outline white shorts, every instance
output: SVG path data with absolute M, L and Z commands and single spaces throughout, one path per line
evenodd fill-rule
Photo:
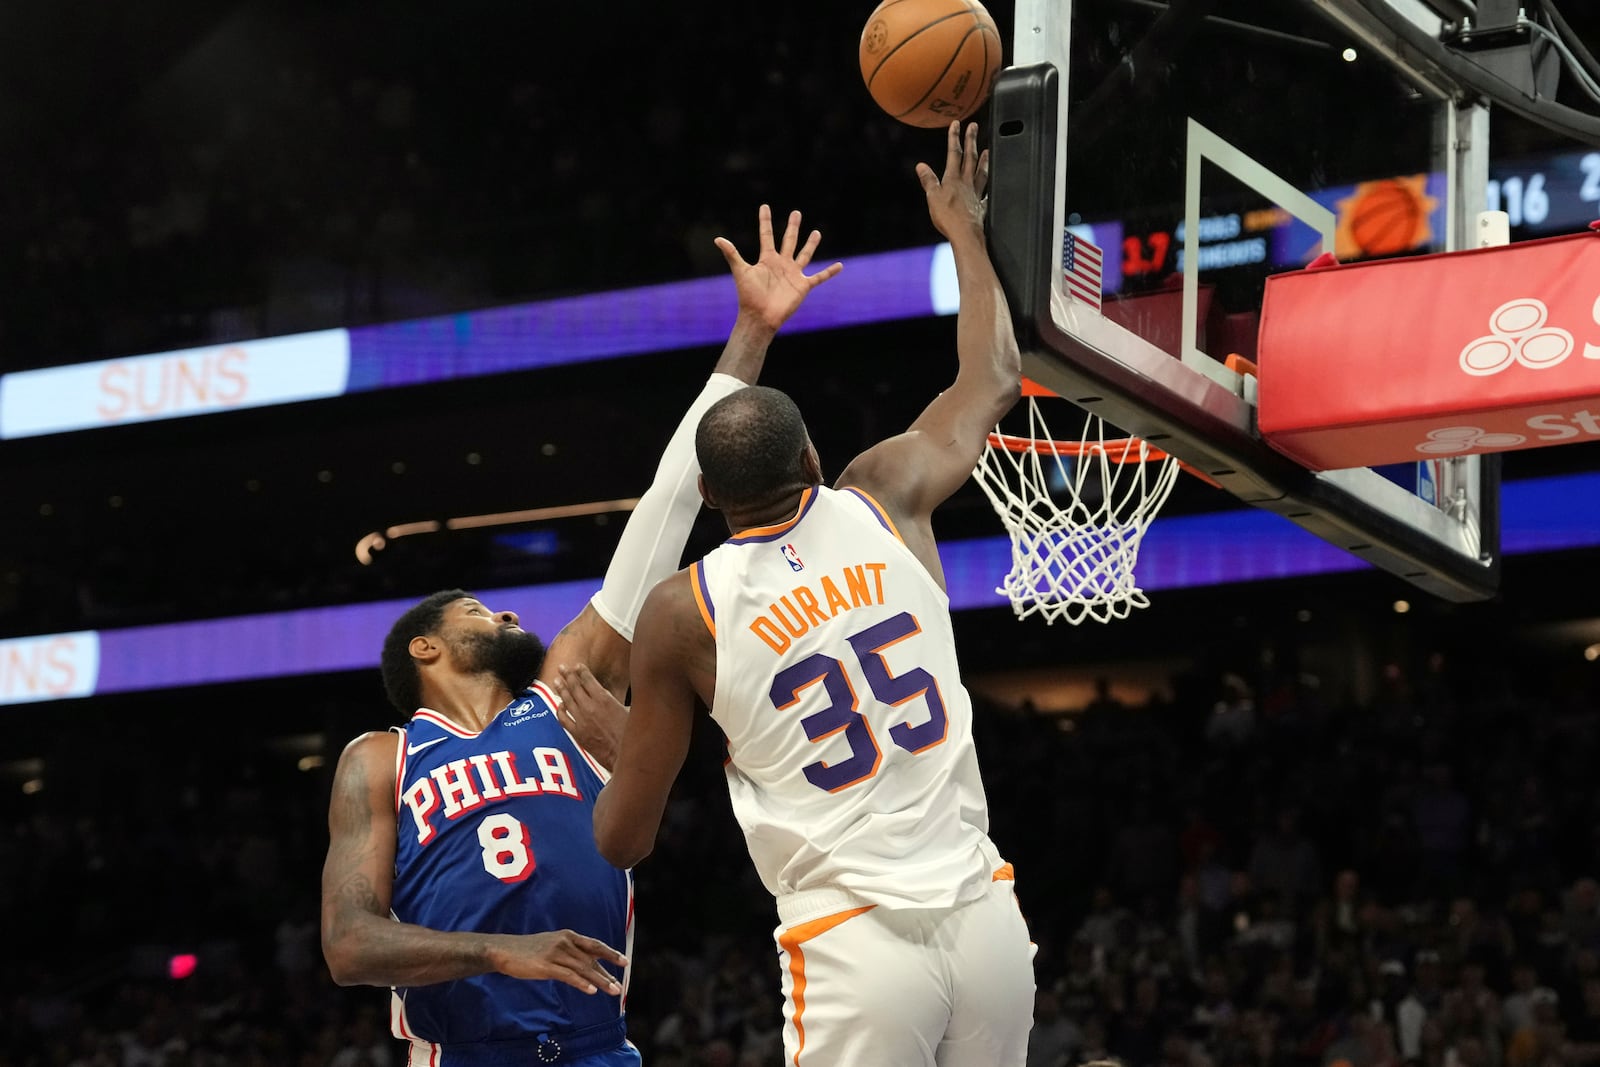
M 785 1000 L 784 1065 L 797 1067 L 1023 1067 L 1034 1009 L 1033 946 L 1015 897 L 1008 866 L 980 899 L 951 909 L 896 909 L 867 905 L 841 891 L 823 888 L 783 900 L 776 932 Z

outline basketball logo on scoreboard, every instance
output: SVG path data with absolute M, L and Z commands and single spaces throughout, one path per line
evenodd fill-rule
M 1393 255 L 1424 247 L 1433 239 L 1432 218 L 1440 202 L 1427 191 L 1429 175 L 1419 174 L 1358 183 L 1351 195 L 1337 202 L 1337 226 L 1335 234 L 1335 253 L 1341 262 L 1367 257 Z
M 800 558 L 798 553 L 792 543 L 787 543 L 781 546 L 781 553 L 793 571 L 798 572 L 804 570 L 804 565 Z

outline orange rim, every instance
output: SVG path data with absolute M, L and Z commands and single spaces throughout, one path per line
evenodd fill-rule
M 1046 453 L 1077 458 L 1102 452 L 1109 461 L 1117 463 L 1158 462 L 1166 459 L 1169 454 L 1152 446 L 1141 455 L 1140 446 L 1145 443 L 1140 439 L 1131 437 L 1097 442 L 1039 440 L 996 433 L 989 433 L 988 446 L 1016 453 L 1029 452 Z
M 1142 454 L 1138 451 L 1143 439 L 1125 438 L 1096 442 L 1039 440 L 990 432 L 988 436 L 988 447 L 1017 453 L 1032 452 L 1079 458 L 1088 455 L 1103 454 L 1108 461 L 1120 464 L 1162 461 L 1170 457 L 1168 453 L 1152 446 Z M 1212 477 L 1181 459 L 1177 459 L 1178 466 L 1184 471 L 1215 488 L 1223 487 Z
M 987 440 L 990 447 L 1017 453 L 1032 451 L 1076 458 L 1102 452 L 1108 460 L 1119 464 L 1162 461 L 1168 458 L 1168 453 L 1152 446 L 1141 456 L 1139 449 L 1143 439 L 1132 437 L 1093 443 L 1081 441 L 1071 442 L 1044 440 L 990 433 Z M 1056 397 L 1060 395 L 1024 375 L 1021 380 L 1021 394 L 1028 397 Z M 1181 469 L 1216 488 L 1223 488 L 1219 482 L 1181 459 L 1176 460 Z

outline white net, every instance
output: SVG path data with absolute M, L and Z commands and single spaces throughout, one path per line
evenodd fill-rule
M 1088 412 L 1080 440 L 1064 441 L 1051 437 L 1036 396 L 1026 396 L 1029 419 L 1027 438 L 994 433 L 973 475 L 1003 521 L 1011 540 L 1011 567 L 997 591 L 1007 596 L 1018 619 L 1040 614 L 1048 624 L 1061 617 L 1075 626 L 1088 618 L 1102 623 L 1125 617 L 1150 602 L 1136 581 L 1135 570 L 1141 539 L 1175 484 L 1180 467 L 1176 459 L 1137 439 L 1106 440 L 1103 420 Z

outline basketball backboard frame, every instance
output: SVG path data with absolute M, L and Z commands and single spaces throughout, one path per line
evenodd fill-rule
M 1182 359 L 1066 296 L 1059 266 L 1060 242 L 1066 223 L 1066 92 L 1073 3 L 1069 0 L 1016 0 L 1013 63 L 997 80 L 990 119 L 993 133 L 990 232 L 995 261 L 1016 321 L 1026 374 L 1059 395 L 1198 467 L 1241 500 L 1285 517 L 1319 537 L 1446 600 L 1469 601 L 1493 597 L 1499 585 L 1499 458 L 1487 455 L 1454 461 L 1448 479 L 1461 493 L 1454 507 L 1439 507 L 1370 469 L 1312 472 L 1271 449 L 1255 430 L 1255 406 L 1240 376 L 1194 348 L 1196 314 L 1192 275 L 1186 275 Z M 1445 249 L 1457 250 L 1487 201 L 1489 110 L 1443 66 L 1413 62 L 1415 50 L 1391 44 L 1375 50 L 1423 93 L 1436 109 L 1434 159 L 1447 180 Z M 1221 138 L 1191 121 L 1185 200 L 1187 234 L 1197 233 L 1200 163 L 1216 164 L 1289 210 L 1271 175 Z M 1368 8 L 1390 0 L 1305 0 L 1346 26 L 1380 42 L 1393 34 Z M 1420 34 L 1443 32 L 1444 21 L 1415 0 L 1391 0 Z M 1327 229 L 1293 210 L 1326 238 Z

